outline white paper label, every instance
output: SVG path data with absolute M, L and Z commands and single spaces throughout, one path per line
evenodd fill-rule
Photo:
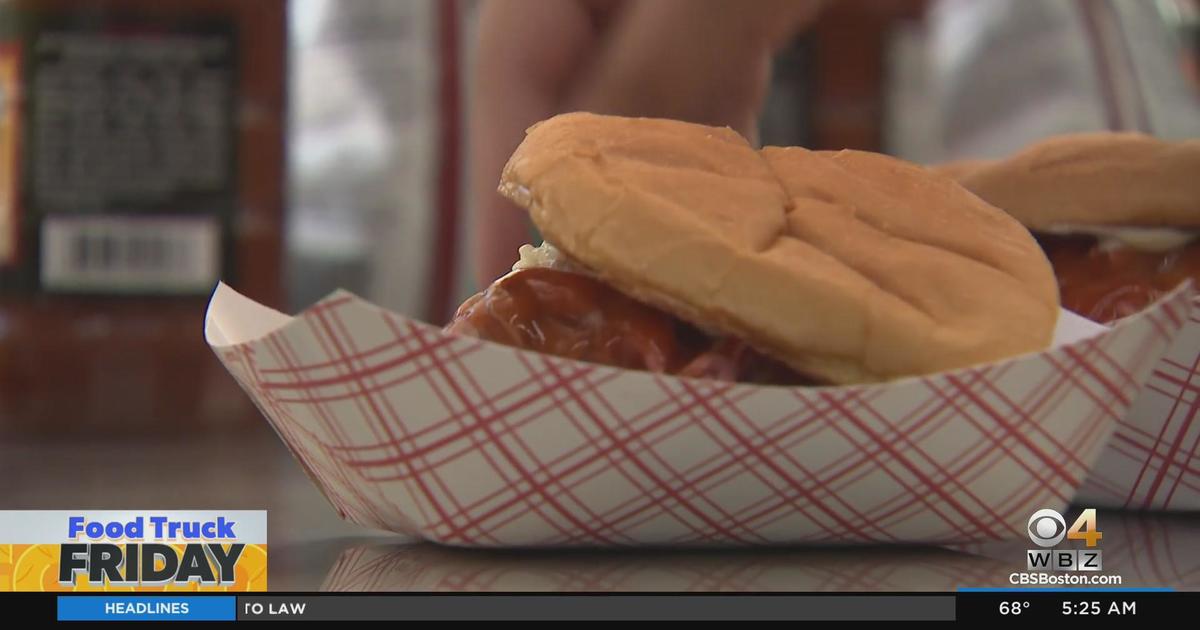
M 44 288 L 52 290 L 165 292 L 169 293 L 208 292 L 218 279 L 221 260 L 220 228 L 216 217 L 48 217 L 42 224 L 41 282 Z

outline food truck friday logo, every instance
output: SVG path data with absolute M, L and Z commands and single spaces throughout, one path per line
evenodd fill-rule
M 266 512 L 255 511 L 0 511 L 0 591 L 96 590 L 113 591 L 257 591 L 266 589 Z

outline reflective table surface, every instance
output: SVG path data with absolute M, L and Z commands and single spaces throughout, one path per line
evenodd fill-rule
M 266 427 L 234 434 L 164 440 L 38 441 L 5 440 L 0 443 L 0 509 L 264 509 L 269 511 L 269 585 L 271 590 L 402 591 L 945 591 L 965 587 L 1008 587 L 1013 573 L 1026 571 L 1026 550 L 1036 546 L 1026 540 L 951 548 L 927 546 L 788 548 L 753 549 L 523 550 L 485 551 L 442 547 L 342 522 L 271 431 Z M 1100 509 L 1098 518 L 1104 575 L 1121 575 L 1121 586 L 1165 586 L 1200 591 L 1200 513 L 1134 513 Z

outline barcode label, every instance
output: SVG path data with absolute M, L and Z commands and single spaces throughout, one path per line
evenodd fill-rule
M 221 255 L 220 227 L 216 217 L 48 217 L 42 222 L 41 281 L 43 288 L 57 291 L 173 293 L 208 292 L 219 278 Z

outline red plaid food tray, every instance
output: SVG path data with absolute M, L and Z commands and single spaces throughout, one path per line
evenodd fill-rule
M 1200 298 L 1196 298 L 1183 329 L 1151 373 L 1149 379 L 1102 454 L 1095 469 L 1079 493 L 1078 501 L 1089 506 L 1163 510 L 1200 510 L 1200 422 L 1196 420 L 1200 404 Z
M 443 333 L 439 328 L 405 318 L 339 290 L 293 319 L 257 305 L 222 284 L 214 294 L 205 326 L 209 343 L 337 510 L 352 522 L 459 546 L 667 545 L 989 541 L 1022 536 L 1030 512 L 1047 507 L 1062 509 L 1074 497 L 1144 383 L 1189 316 L 1192 291 L 1187 287 L 1111 330 L 1037 354 L 961 370 L 884 384 L 815 388 L 758 386 L 669 377 L 553 357 Z

